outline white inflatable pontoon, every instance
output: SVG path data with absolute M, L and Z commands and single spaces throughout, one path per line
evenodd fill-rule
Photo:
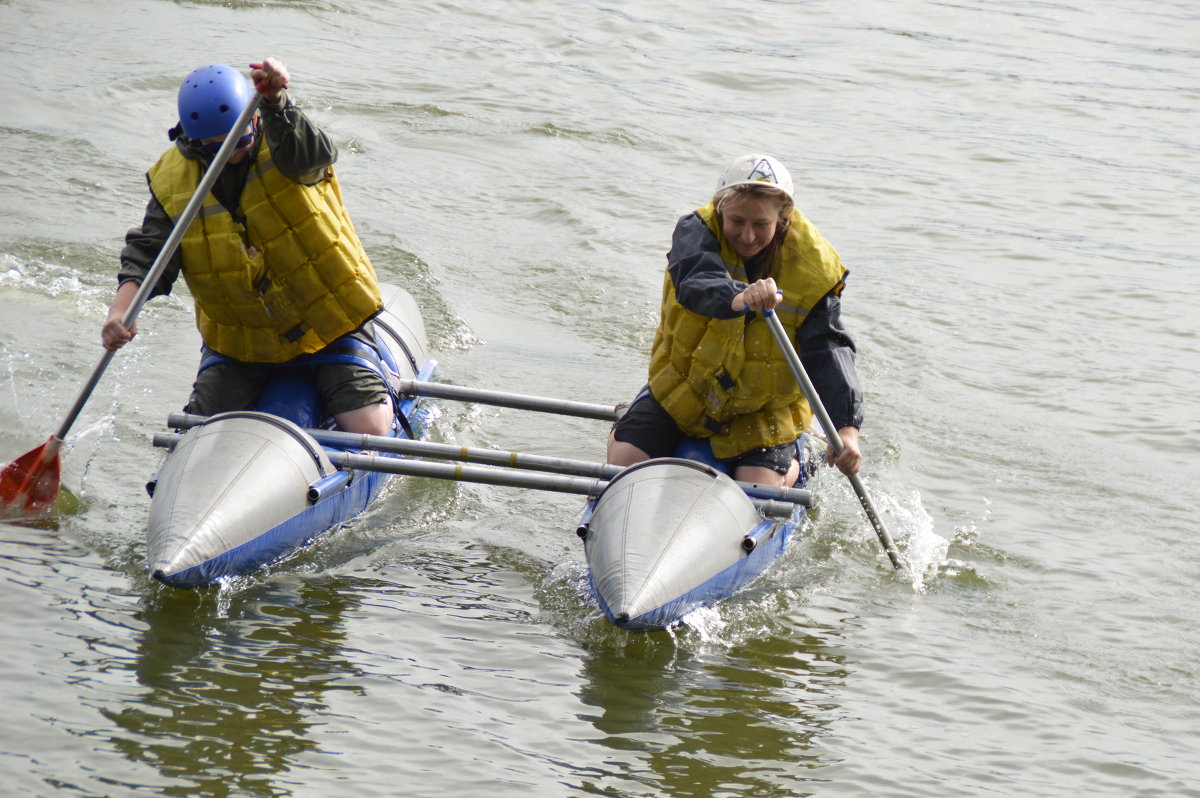
M 155 479 L 148 486 L 152 493 L 147 544 L 148 569 L 155 579 L 173 587 L 194 588 L 212 584 L 223 577 L 244 575 L 285 557 L 365 510 L 379 493 L 389 476 L 377 471 L 353 471 L 333 466 L 325 449 L 301 428 L 323 424 L 312 385 L 297 372 L 267 387 L 257 410 L 218 414 L 187 430 L 183 435 L 158 435 L 155 443 L 172 448 Z M 386 306 L 374 320 L 377 340 L 386 369 L 401 379 L 429 379 L 437 365 L 430 358 L 422 318 L 413 297 L 398 287 L 381 286 Z M 393 434 L 405 438 L 420 434 L 422 420 L 417 397 L 400 398 Z

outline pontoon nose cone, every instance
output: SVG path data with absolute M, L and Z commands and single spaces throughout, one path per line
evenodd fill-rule
M 627 629 L 662 629 L 690 610 L 709 601 L 716 592 L 728 588 L 718 576 L 746 556 L 741 544 L 745 533 L 759 523 L 761 517 L 753 504 L 731 478 L 697 462 L 665 457 L 634 465 L 614 477 L 596 502 L 584 546 L 593 586 L 610 621 Z
M 158 485 L 151 503 L 147 542 L 148 569 L 159 581 L 178 587 L 190 587 L 209 582 L 242 554 L 261 553 L 267 560 L 277 555 L 269 549 L 277 543 L 271 533 L 308 508 L 307 487 L 334 469 L 322 449 L 296 425 L 276 417 L 248 411 L 218 415 L 183 436 L 158 475 Z

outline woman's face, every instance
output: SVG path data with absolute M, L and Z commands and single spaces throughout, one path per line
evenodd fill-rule
M 769 197 L 754 196 L 746 194 L 738 194 L 728 200 L 722 210 L 722 230 L 726 238 L 743 260 L 749 260 L 762 251 L 774 239 L 779 221 L 779 206 L 777 201 Z

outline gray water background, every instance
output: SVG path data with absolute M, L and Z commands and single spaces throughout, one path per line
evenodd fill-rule
M 921 578 L 914 588 L 893 576 L 847 485 L 826 472 L 810 531 L 753 588 L 673 633 L 630 635 L 609 628 L 586 601 L 574 497 L 401 479 L 367 515 L 298 558 L 218 590 L 184 594 L 159 587 L 144 574 L 145 484 L 162 457 L 147 441 L 185 401 L 199 347 L 186 290 L 147 306 L 139 339 L 116 358 L 70 437 L 63 480 L 85 503 L 55 530 L 0 525 L 0 793 L 18 796 L 604 795 L 609 796 L 1200 796 L 1197 547 L 1197 253 L 1200 12 L 1187 2 L 759 2 L 736 0 L 714 7 L 667 0 L 443 2 L 225 2 L 6 0 L 0 17 L 0 462 L 40 444 L 58 425 L 94 364 L 123 234 L 145 207 L 144 172 L 165 146 L 179 80 L 198 64 L 280 57 L 293 72 L 293 96 L 337 140 L 345 199 L 381 278 L 408 287 L 423 308 L 441 380 L 607 404 L 629 398 L 642 382 L 673 220 L 705 201 L 724 162 L 747 151 L 771 152 L 792 168 L 800 205 L 852 269 L 845 298 L 868 402 L 865 482 Z M 597 422 L 440 402 L 433 434 L 467 444 L 599 460 L 606 430 Z

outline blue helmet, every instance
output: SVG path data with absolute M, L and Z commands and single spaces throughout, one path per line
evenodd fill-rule
M 252 96 L 253 89 L 248 78 L 229 66 L 222 64 L 214 64 L 198 68 L 188 75 L 181 84 L 178 95 L 178 111 L 184 134 L 191 139 L 203 139 L 228 134 Z

